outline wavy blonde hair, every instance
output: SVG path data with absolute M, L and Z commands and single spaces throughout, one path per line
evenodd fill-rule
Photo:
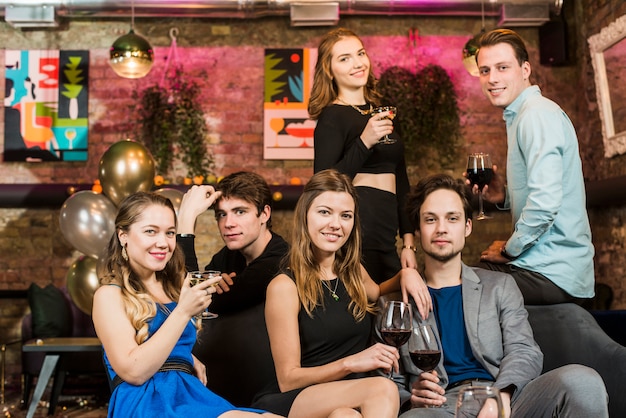
M 334 80 L 331 68 L 333 55 L 332 50 L 335 44 L 342 39 L 352 37 L 357 39 L 362 45 L 363 43 L 356 33 L 348 29 L 342 28 L 337 28 L 327 33 L 321 41 L 318 47 L 318 56 L 314 73 L 314 79 L 308 105 L 308 112 L 311 119 L 316 120 L 319 116 L 324 108 L 331 104 L 337 99 L 338 93 L 338 88 Z M 372 66 L 370 65 L 367 84 L 364 87 L 364 97 L 366 102 L 376 106 L 380 105 L 382 95 L 376 89 L 377 81 L 372 71 Z
M 374 312 L 374 306 L 368 302 L 361 272 L 361 238 L 358 212 L 358 204 L 356 192 L 349 177 L 333 169 L 316 172 L 305 186 L 295 208 L 292 244 L 288 257 L 288 263 L 294 277 L 299 297 L 306 312 L 311 317 L 314 309 L 318 306 L 323 304 L 323 286 L 321 280 L 321 269 L 314 256 L 314 250 L 311 237 L 308 228 L 308 213 L 314 200 L 324 192 L 337 192 L 348 193 L 353 199 L 355 204 L 354 221 L 354 226 L 345 244 L 337 251 L 333 266 L 333 270 L 346 288 L 351 300 L 349 306 L 354 318 L 359 321 L 363 319 L 367 312 Z
M 138 221 L 148 207 L 155 205 L 169 208 L 176 218 L 174 206 L 169 199 L 154 193 L 138 192 L 127 197 L 121 202 L 115 221 L 115 232 L 109 242 L 106 254 L 99 268 L 101 285 L 113 284 L 121 287 L 123 301 L 126 313 L 133 326 L 137 331 L 135 339 L 138 344 L 143 343 L 148 337 L 148 322 L 155 317 L 157 306 L 155 301 L 137 275 L 132 269 L 128 261 L 122 257 L 122 245 L 118 236 L 119 231 L 128 232 L 131 226 Z M 165 293 L 172 301 L 178 301 L 180 291 L 185 275 L 184 253 L 177 245 L 170 259 L 163 270 L 156 272 L 156 277 L 162 284 Z M 202 321 L 196 321 L 196 326 L 198 330 Z

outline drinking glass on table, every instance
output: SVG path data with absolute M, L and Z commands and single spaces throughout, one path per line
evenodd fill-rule
M 423 372 L 432 372 L 438 364 L 441 358 L 441 345 L 437 336 L 431 325 L 425 324 L 414 325 L 408 342 L 409 355 L 413 364 Z
M 457 418 L 504 418 L 504 412 L 499 390 L 491 386 L 469 386 L 461 389 L 458 395 L 455 416 Z
M 194 271 L 190 272 L 190 286 L 194 286 L 204 281 L 217 278 L 221 278 L 221 271 L 208 270 L 206 271 Z M 218 317 L 218 314 L 210 312 L 207 308 L 200 316 L 201 319 L 213 319 Z M 217 282 L 211 286 L 217 286 Z
M 381 314 L 380 332 L 382 337 L 386 344 L 399 348 L 407 342 L 411 334 L 412 324 L 412 316 L 410 304 L 399 301 L 387 301 Z M 389 373 L 388 377 L 392 378 L 393 368 Z
M 470 180 L 472 187 L 477 184 L 479 192 L 478 194 L 479 198 L 479 212 L 476 218 L 477 220 L 490 219 L 491 217 L 486 215 L 483 208 L 483 202 L 482 189 L 491 182 L 493 175 L 493 168 L 489 154 L 479 153 L 473 153 L 468 156 L 467 173 L 467 178 Z
M 383 106 L 375 108 L 371 111 L 371 116 L 381 113 L 386 112 L 390 113 L 382 119 L 388 119 L 393 120 L 397 113 L 397 108 L 393 106 Z M 387 135 L 386 135 L 378 141 L 378 144 L 394 144 L 396 141 L 396 139 L 391 138 Z

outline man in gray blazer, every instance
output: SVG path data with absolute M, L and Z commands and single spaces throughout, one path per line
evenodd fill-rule
M 422 179 L 411 191 L 408 200 L 408 212 L 416 228 L 416 235 L 424 252 L 425 266 L 423 274 L 433 299 L 433 313 L 427 320 L 440 335 L 443 356 L 434 372 L 423 372 L 412 364 L 406 343 L 401 350 L 401 362 L 405 372 L 404 390 L 410 391 L 410 410 L 402 414 L 401 418 L 430 417 L 450 417 L 454 415 L 457 394 L 461 388 L 472 385 L 492 385 L 500 390 L 506 417 L 608 417 L 608 399 L 603 381 L 595 370 L 581 365 L 569 365 L 541 374 L 543 355 L 534 340 L 521 293 L 512 276 L 503 273 L 468 267 L 461 260 L 461 253 L 472 230 L 470 191 L 463 181 L 441 174 Z M 415 323 L 421 320 L 415 315 Z

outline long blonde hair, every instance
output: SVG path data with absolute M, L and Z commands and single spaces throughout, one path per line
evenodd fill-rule
M 293 273 L 299 297 L 304 308 L 308 315 L 312 317 L 313 310 L 319 305 L 323 303 L 323 287 L 320 279 L 321 269 L 314 256 L 314 251 L 311 237 L 308 230 L 308 212 L 315 198 L 325 192 L 339 192 L 348 193 L 355 201 L 354 226 L 344 246 L 337 251 L 333 265 L 333 270 L 346 288 L 351 300 L 349 306 L 355 319 L 360 321 L 364 318 L 367 312 L 374 312 L 374 306 L 369 304 L 362 279 L 361 270 L 361 238 L 358 213 L 358 204 L 356 192 L 349 177 L 333 169 L 327 169 L 314 174 L 305 186 L 302 194 L 298 201 L 295 209 L 292 245 L 288 257 L 289 266 Z
M 121 287 L 123 301 L 126 313 L 133 326 L 137 331 L 135 339 L 138 344 L 143 343 L 148 337 L 148 321 L 156 316 L 156 303 L 140 279 L 132 269 L 128 260 L 122 256 L 122 245 L 118 236 L 119 231 L 128 232 L 130 228 L 140 217 L 147 208 L 153 205 L 164 206 L 170 209 L 175 217 L 175 210 L 170 200 L 155 193 L 137 192 L 124 199 L 120 204 L 115 223 L 115 232 L 109 242 L 107 252 L 99 268 L 100 281 L 101 285 L 112 284 Z M 177 245 L 170 259 L 163 270 L 156 272 L 156 277 L 162 284 L 165 293 L 172 301 L 178 301 L 180 291 L 185 275 L 184 253 Z M 198 328 L 201 321 L 196 321 Z
M 324 108 L 331 104 L 337 99 L 338 93 L 338 88 L 334 80 L 331 68 L 332 60 L 332 49 L 337 42 L 345 38 L 353 37 L 359 40 L 363 44 L 361 40 L 353 31 L 343 28 L 337 28 L 327 33 L 321 41 L 318 47 L 318 56 L 315 68 L 313 84 L 308 105 L 308 112 L 311 119 L 316 120 L 319 116 Z M 376 91 L 376 87 L 377 81 L 372 71 L 372 66 L 370 65 L 367 83 L 364 88 L 364 97 L 367 102 L 379 107 L 382 95 Z

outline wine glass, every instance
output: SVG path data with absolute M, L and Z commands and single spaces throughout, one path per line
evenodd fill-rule
M 473 418 L 477 417 L 484 418 L 504 418 L 504 412 L 499 390 L 491 386 L 469 386 L 461 389 L 458 395 L 455 416 L 457 418 Z
M 383 309 L 381 316 L 380 331 L 382 337 L 386 344 L 399 348 L 407 342 L 411 334 L 412 324 L 412 316 L 410 304 L 400 301 L 387 301 Z M 393 368 L 389 373 L 388 377 L 392 378 Z
M 387 116 L 382 119 L 388 119 L 393 120 L 397 113 L 397 108 L 393 106 L 384 106 L 375 108 L 371 111 L 371 115 L 378 114 L 384 112 L 389 112 L 388 116 Z M 386 135 L 378 141 L 378 144 L 392 144 L 396 142 L 396 139 L 391 138 L 387 135 Z
M 221 271 L 207 270 L 209 271 L 194 271 L 190 272 L 190 286 L 194 286 L 206 280 L 217 278 L 221 278 Z M 213 319 L 218 317 L 218 314 L 210 312 L 208 308 L 198 316 L 202 319 Z M 218 281 L 211 285 L 213 286 L 217 286 Z
M 479 212 L 476 218 L 478 220 L 490 219 L 492 217 L 485 215 L 483 207 L 483 202 L 482 189 L 491 182 L 493 175 L 493 170 L 491 160 L 489 154 L 479 153 L 473 153 L 468 156 L 467 172 L 467 176 L 470 181 L 472 186 L 477 185 L 479 190 Z
M 438 338 L 431 325 L 422 323 L 413 327 L 408 343 L 409 355 L 414 365 L 424 372 L 430 372 L 434 370 L 438 364 L 441 358 L 441 345 Z M 427 409 L 432 406 L 425 405 Z

